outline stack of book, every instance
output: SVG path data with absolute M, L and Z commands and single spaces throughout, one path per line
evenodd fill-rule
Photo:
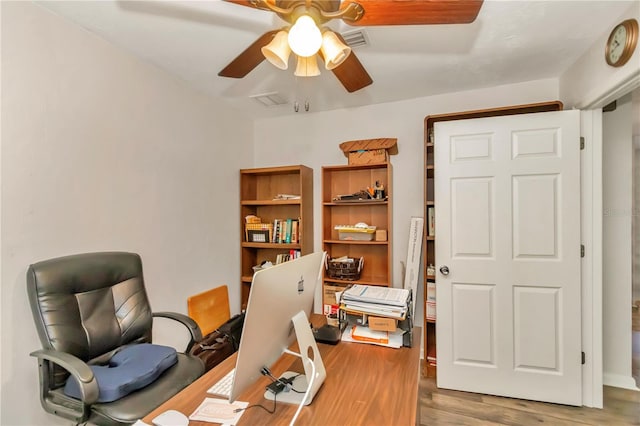
M 288 219 L 274 219 L 273 228 L 272 243 L 296 244 L 300 242 L 299 235 L 300 219 L 286 218 Z

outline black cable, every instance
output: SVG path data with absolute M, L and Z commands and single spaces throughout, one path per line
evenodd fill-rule
M 294 388 L 293 386 L 293 382 L 295 378 L 301 375 L 302 374 L 298 374 L 296 375 L 282 380 L 278 380 L 281 382 L 283 381 L 287 383 L 290 390 L 297 393 L 303 394 L 306 392 L 304 391 L 300 391 Z
M 270 414 L 274 414 L 276 409 L 276 400 L 277 394 L 274 393 L 274 400 L 273 409 L 271 410 L 267 409 L 266 407 L 261 404 L 255 404 L 248 406 L 244 408 L 240 408 L 234 409 L 233 413 L 237 413 L 246 410 L 250 408 L 258 407 L 263 409 L 269 413 Z
M 267 376 L 272 379 L 272 382 L 278 382 L 283 385 L 287 389 L 292 390 L 297 393 L 304 393 L 304 391 L 299 391 L 293 388 L 292 384 L 294 378 L 300 375 L 300 373 L 292 377 L 283 379 L 274 377 L 268 367 L 263 366 L 260 371 L 263 375 Z

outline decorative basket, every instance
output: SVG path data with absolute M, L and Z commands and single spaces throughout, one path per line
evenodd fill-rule
M 334 279 L 354 281 L 360 279 L 360 275 L 364 265 L 364 258 L 360 257 L 359 259 L 353 258 L 343 258 L 336 259 L 328 259 L 326 262 L 326 269 L 328 277 Z

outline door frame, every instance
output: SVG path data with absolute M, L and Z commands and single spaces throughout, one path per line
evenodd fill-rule
M 585 356 L 585 362 L 582 367 L 582 383 L 583 405 L 588 407 L 603 408 L 603 362 L 602 332 L 603 328 L 602 289 L 602 222 L 603 218 L 602 187 L 602 109 L 581 110 L 581 135 L 584 139 L 585 144 L 581 154 L 581 225 L 582 243 L 586 250 L 581 262 L 582 312 L 582 345 Z
M 582 266 L 583 325 L 582 329 L 583 347 L 586 354 L 586 361 L 583 367 L 583 405 L 590 407 L 603 408 L 603 312 L 602 308 L 603 294 L 602 268 L 603 264 L 602 250 L 603 246 L 602 231 L 603 217 L 602 154 L 603 150 L 602 117 L 602 107 L 628 93 L 640 87 L 640 71 L 636 71 L 627 78 L 612 85 L 590 98 L 578 101 L 574 107 L 581 109 L 581 132 L 585 140 L 585 147 L 581 156 L 581 187 L 582 205 L 581 209 L 583 242 L 586 248 Z

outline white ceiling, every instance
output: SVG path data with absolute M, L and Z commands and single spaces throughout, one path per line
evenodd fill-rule
M 243 79 L 220 78 L 217 73 L 264 32 L 281 27 L 285 24 L 273 13 L 219 1 L 103 1 L 38 1 L 40 5 L 173 74 L 200 90 L 225 100 L 253 117 L 269 117 L 294 113 L 292 104 L 297 100 L 302 106 L 308 99 L 311 112 L 352 107 L 518 82 L 558 77 L 601 36 L 608 33 L 628 8 L 639 1 L 599 0 L 505 1 L 485 0 L 476 21 L 470 24 L 450 25 L 364 27 L 369 45 L 353 49 L 373 80 L 373 84 L 355 93 L 348 93 L 331 72 L 323 69 L 320 77 L 297 78 L 292 75 L 295 65 L 291 57 L 289 70 L 280 70 L 265 61 Z M 249 96 L 277 91 L 289 104 L 267 108 Z M 337 20 L 328 24 L 335 31 L 343 32 L 357 29 Z

